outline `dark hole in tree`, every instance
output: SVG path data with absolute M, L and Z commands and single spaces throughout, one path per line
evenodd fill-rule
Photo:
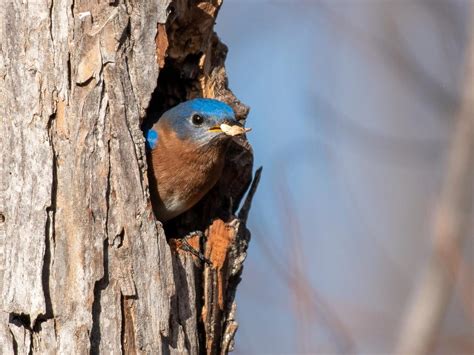
M 165 65 L 160 71 L 157 86 L 152 95 L 143 124 L 144 129 L 150 128 L 159 118 L 164 112 L 180 103 L 192 98 L 200 97 L 202 93 L 198 89 L 197 79 L 199 72 L 198 62 L 202 54 L 191 54 L 186 57 L 184 61 L 180 62 L 170 58 L 166 58 Z
M 15 324 L 15 325 L 23 327 L 30 330 L 31 328 L 31 320 L 30 315 L 22 313 L 10 313 L 9 316 L 9 323 Z
M 198 84 L 196 80 L 199 72 L 198 65 L 200 54 L 190 55 L 182 62 L 179 62 L 170 58 L 165 59 L 165 65 L 160 71 L 156 89 L 153 93 L 147 110 L 147 114 L 141 128 L 145 131 L 153 126 L 164 112 L 180 103 L 192 98 L 201 96 L 197 90 Z M 192 231 L 201 230 L 205 227 L 202 223 L 196 223 L 196 219 L 193 218 L 185 224 L 180 216 L 164 225 L 166 235 L 169 237 L 181 237 Z M 148 175 L 151 188 L 157 184 L 149 168 Z M 147 150 L 148 167 L 151 163 L 151 158 Z
M 195 44 L 198 40 L 209 41 L 208 36 L 202 34 L 197 26 L 197 22 L 181 17 L 182 12 L 170 5 L 169 10 L 171 14 L 166 25 L 169 42 L 168 55 L 165 59 L 164 66 L 160 70 L 156 88 L 152 95 L 142 127 L 144 131 L 152 127 L 164 112 L 180 103 L 190 99 L 203 96 L 201 85 L 199 81 L 202 70 L 199 63 L 203 55 L 199 47 L 194 45 L 190 50 L 189 43 Z M 245 164 L 235 164 L 235 157 L 242 156 L 242 147 L 236 144 L 231 146 L 228 153 L 229 160 L 222 178 L 210 192 L 190 210 L 163 225 L 168 238 L 182 237 L 193 231 L 203 231 L 216 217 L 227 221 L 235 211 L 242 197 L 250 182 L 252 166 L 252 152 L 246 152 Z M 213 68 L 223 65 L 228 48 L 220 42 L 217 36 L 213 34 L 210 44 L 215 55 L 211 56 Z M 245 105 L 238 103 L 239 116 L 246 116 L 248 109 Z M 148 172 L 151 187 L 155 182 L 150 168 Z M 237 101 L 230 91 L 228 97 L 232 105 Z M 194 15 L 203 16 L 202 11 L 196 7 Z M 227 91 L 225 82 L 220 90 L 221 93 Z M 186 26 L 174 26 L 179 22 L 186 22 Z M 150 157 L 147 151 L 148 166 L 150 166 Z M 182 33 L 183 27 L 188 29 Z M 212 26 L 213 20 L 208 23 Z

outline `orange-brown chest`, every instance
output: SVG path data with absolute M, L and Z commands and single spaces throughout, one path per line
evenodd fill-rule
M 154 180 L 151 185 L 152 195 L 157 216 L 160 220 L 165 221 L 178 215 L 190 208 L 200 200 L 215 184 L 221 175 L 225 160 L 226 144 L 223 142 L 201 146 L 185 140 L 179 140 L 173 132 L 161 132 L 157 146 L 151 153 L 152 172 Z

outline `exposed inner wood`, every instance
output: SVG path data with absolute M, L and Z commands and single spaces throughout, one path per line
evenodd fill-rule
M 111 2 L 60 0 L 39 0 L 34 3 L 10 2 L 0 9 L 0 93 L 0 200 L 0 353 L 80 354 L 89 353 L 222 353 L 230 350 L 236 329 L 234 296 L 250 235 L 235 215 L 238 204 L 251 182 L 253 155 L 249 145 L 233 144 L 221 179 L 206 197 L 191 210 L 176 221 L 174 237 L 181 237 L 194 230 L 205 232 L 209 241 L 192 239 L 188 242 L 212 260 L 212 265 L 203 263 L 188 252 L 172 252 L 161 224 L 155 219 L 149 197 L 147 163 L 142 126 L 159 117 L 160 112 L 181 101 L 198 96 L 218 98 L 232 105 L 239 119 L 245 119 L 249 109 L 237 100 L 228 88 L 224 62 L 227 50 L 212 29 L 222 1 L 187 2 L 166 0 Z

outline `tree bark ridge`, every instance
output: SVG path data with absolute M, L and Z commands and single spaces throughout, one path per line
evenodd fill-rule
M 153 215 L 148 192 L 147 163 L 141 126 L 157 118 L 159 112 L 180 101 L 198 96 L 219 98 L 233 105 L 239 119 L 245 119 L 248 111 L 229 90 L 224 65 L 227 50 L 212 29 L 222 0 L 194 2 L 161 0 L 147 1 L 131 0 L 100 3 L 95 1 L 43 0 L 27 3 L 9 0 L 0 9 L 0 89 L 0 262 L 0 353 L 178 353 L 221 352 L 227 303 L 233 304 L 233 294 L 219 301 L 219 335 L 213 330 L 213 345 L 206 349 L 207 325 L 200 315 L 201 306 L 215 307 L 213 300 L 203 300 L 203 273 L 217 273 L 214 268 L 203 265 L 191 255 L 170 249 L 163 228 Z M 181 232 L 191 227 L 205 231 L 211 219 L 219 218 L 226 226 L 240 224 L 242 233 L 248 240 L 248 231 L 234 216 L 239 202 L 250 182 L 253 159 L 251 148 L 237 145 L 232 148 L 226 174 L 204 201 L 177 222 Z M 222 296 L 227 290 L 216 284 Z M 246 246 L 239 251 L 241 259 L 245 254 Z M 197 247 L 207 250 L 202 240 Z

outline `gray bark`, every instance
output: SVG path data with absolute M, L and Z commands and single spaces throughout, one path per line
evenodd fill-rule
M 198 96 L 218 98 L 232 104 L 239 118 L 244 119 L 248 110 L 228 91 L 224 63 L 226 49 L 212 29 L 222 0 L 195 2 L 180 0 L 122 0 L 107 2 L 62 0 L 6 1 L 0 9 L 0 353 L 82 354 L 87 353 L 224 353 L 231 349 L 236 327 L 234 298 L 249 238 L 245 223 L 249 205 L 236 217 L 236 208 L 251 180 L 252 152 L 248 146 L 233 146 L 225 175 L 205 200 L 178 221 L 176 238 L 184 235 L 184 230 L 197 226 L 207 234 L 207 243 L 195 243 L 213 263 L 206 266 L 190 254 L 169 246 L 162 225 L 154 218 L 149 199 L 146 158 L 141 123 L 178 101 Z

